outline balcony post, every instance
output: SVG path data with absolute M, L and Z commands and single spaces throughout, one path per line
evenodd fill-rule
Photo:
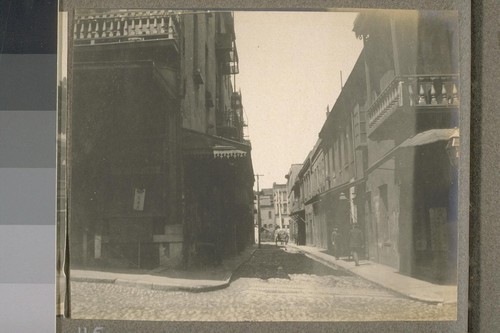
M 441 96 L 442 98 L 442 104 L 446 105 L 448 104 L 448 100 L 446 88 L 445 83 L 443 83 L 442 86 Z
M 435 84 L 436 86 L 436 81 L 434 79 L 430 79 L 432 80 L 431 85 L 431 104 L 433 105 L 437 105 L 436 93 Z

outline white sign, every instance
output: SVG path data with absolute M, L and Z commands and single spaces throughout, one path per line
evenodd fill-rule
M 144 209 L 144 205 L 145 195 L 146 189 L 143 189 L 135 188 L 135 193 L 134 198 L 133 209 L 139 211 L 143 211 Z
M 100 259 L 101 257 L 101 244 L 102 240 L 101 235 L 97 235 L 96 233 L 94 240 L 94 258 L 96 259 Z

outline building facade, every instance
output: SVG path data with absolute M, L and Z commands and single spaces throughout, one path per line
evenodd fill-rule
M 268 188 L 266 189 L 262 189 L 257 197 L 259 198 L 259 206 L 261 207 L 256 207 L 255 214 L 256 227 L 259 223 L 258 221 L 260 213 L 260 241 L 269 241 L 273 239 L 274 231 L 276 227 L 273 188 Z M 258 241 L 258 235 L 255 240 Z
M 366 211 L 368 244 L 371 258 L 397 269 L 402 273 L 444 283 L 456 281 L 457 194 L 456 169 L 450 163 L 446 150 L 458 126 L 459 97 L 458 48 L 458 27 L 456 14 L 436 15 L 429 12 L 417 12 L 413 11 L 394 15 L 390 13 L 363 13 L 358 16 L 353 29 L 357 36 L 363 39 L 367 98 L 365 109 L 368 157 L 366 175 Z
M 274 211 L 275 225 L 285 229 L 289 229 L 289 220 L 290 220 L 288 212 L 288 198 L 286 184 L 281 184 L 273 183 L 273 193 Z
M 249 142 L 243 139 L 241 94 L 235 91 L 230 79 L 237 71 L 237 54 L 231 13 L 195 14 L 185 12 L 120 10 L 110 11 L 91 10 L 77 13 L 74 28 L 72 62 L 72 104 L 68 116 L 69 223 L 72 262 L 77 266 L 108 266 L 150 268 L 161 266 L 191 265 L 217 260 L 240 251 L 252 236 L 252 195 L 253 175 Z M 223 201 L 227 195 L 232 201 Z
M 454 14 L 436 15 L 429 12 L 416 12 L 366 11 L 358 15 L 353 30 L 358 38 L 363 39 L 364 47 L 334 106 L 330 110 L 316 143 L 306 158 L 295 180 L 289 184 L 288 195 L 301 201 L 293 206 L 292 216 L 304 216 L 305 244 L 331 250 L 331 231 L 336 227 L 342 236 L 341 250 L 343 255 L 349 255 L 348 234 L 353 225 L 357 224 L 363 232 L 365 245 L 362 257 L 393 267 L 403 274 L 440 283 L 456 283 L 457 195 L 458 190 L 456 161 L 459 136 L 458 130 L 459 92 L 457 18 Z
M 354 67 L 334 106 L 328 111 L 326 120 L 319 134 L 319 138 L 304 162 L 293 187 L 293 196 L 302 198 L 304 204 L 303 211 L 306 234 L 305 244 L 319 247 L 325 249 L 332 250 L 331 233 L 335 227 L 340 232 L 342 243 L 339 247 L 343 255 L 349 255 L 348 240 L 349 232 L 354 223 L 364 228 L 363 206 L 364 202 L 364 169 L 366 162 L 366 148 L 356 143 L 356 134 L 355 121 L 359 114 L 360 105 L 364 103 L 365 96 L 363 91 L 364 83 L 364 64 L 361 55 Z M 295 212 L 297 222 L 301 221 L 302 210 L 300 204 L 296 204 Z
M 285 177 L 287 180 L 286 186 L 288 201 L 288 214 L 290 218 L 289 224 L 291 240 L 295 242 L 298 245 L 305 245 L 305 240 L 306 236 L 305 229 L 305 212 L 300 190 L 300 183 L 298 177 L 303 165 L 301 164 L 293 164 Z

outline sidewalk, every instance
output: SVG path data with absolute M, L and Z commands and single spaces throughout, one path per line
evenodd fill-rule
M 299 246 L 289 243 L 288 246 L 295 248 L 311 258 L 328 266 L 335 268 L 341 268 L 361 277 L 380 286 L 416 300 L 432 303 L 457 303 L 457 286 L 443 285 L 439 285 L 424 281 L 400 274 L 394 269 L 388 266 L 365 260 L 360 260 L 360 266 L 355 266 L 353 262 L 340 259 L 336 260 L 332 255 L 320 252 L 324 250 L 308 246 Z
M 186 271 L 160 268 L 147 272 L 136 270 L 131 270 L 128 272 L 109 272 L 93 270 L 82 270 L 72 269 L 70 273 L 70 280 L 76 282 L 113 283 L 114 284 L 154 290 L 199 292 L 216 290 L 228 287 L 231 281 L 233 273 L 244 263 L 250 259 L 256 249 L 256 246 L 248 246 L 240 255 L 224 260 L 221 265 L 204 269 Z

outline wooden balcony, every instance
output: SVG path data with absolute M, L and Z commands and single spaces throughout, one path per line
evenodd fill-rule
M 368 137 L 378 139 L 383 138 L 385 133 L 390 132 L 394 120 L 406 116 L 410 113 L 433 113 L 456 112 L 460 106 L 459 92 L 459 80 L 458 75 L 418 75 L 414 76 L 402 76 L 396 77 L 376 99 L 367 111 L 367 133 Z
M 222 118 L 220 123 L 217 127 L 217 134 L 222 137 L 223 137 L 237 141 L 241 141 L 243 137 L 242 138 L 243 130 L 243 124 L 241 118 L 239 114 L 236 110 L 229 109 L 222 114 Z
M 75 21 L 73 35 L 75 45 L 115 44 L 115 43 L 144 41 L 153 40 L 169 40 L 176 41 L 178 37 L 178 32 L 176 15 L 171 12 L 163 10 L 152 10 L 148 11 L 115 11 L 90 15 L 76 16 Z

